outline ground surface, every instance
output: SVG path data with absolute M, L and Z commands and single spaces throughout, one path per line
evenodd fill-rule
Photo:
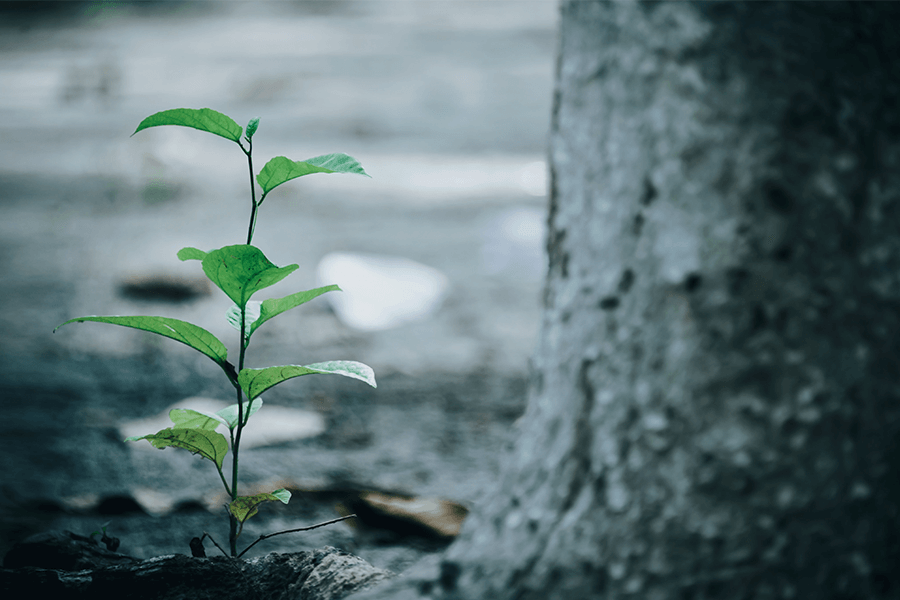
M 297 160 L 339 150 L 359 158 L 373 179 L 321 175 L 287 185 L 265 201 L 255 241 L 276 264 L 300 263 L 299 271 L 270 291 L 273 297 L 316 286 L 316 265 L 326 253 L 340 251 L 405 257 L 440 270 L 450 282 L 442 305 L 427 318 L 382 331 L 360 332 L 342 323 L 323 298 L 283 316 L 254 336 L 250 366 L 355 359 L 373 366 L 379 381 L 377 391 L 353 380 L 321 376 L 293 380 L 265 395 L 266 406 L 304 409 L 325 423 L 321 434 L 252 448 L 242 457 L 242 477 L 248 485 L 288 484 L 307 491 L 282 510 L 268 507 L 248 527 L 248 536 L 332 518 L 349 493 L 369 489 L 445 498 L 470 506 L 495 476 L 498 458 L 523 408 L 527 363 L 537 327 L 543 267 L 543 158 L 550 111 L 556 12 L 553 2 L 334 2 L 227 3 L 227 9 L 180 3 L 149 4 L 138 10 L 114 3 L 69 3 L 60 13 L 0 13 L 0 279 L 0 373 L 2 377 L 0 551 L 30 532 L 58 526 L 88 534 L 108 519 L 125 552 L 139 557 L 188 552 L 187 540 L 205 529 L 222 541 L 228 536 L 219 503 L 220 484 L 211 465 L 182 451 L 157 451 L 122 442 L 122 423 L 155 415 L 191 396 L 231 402 L 232 393 L 214 364 L 173 341 L 99 324 L 72 325 L 51 335 L 54 326 L 76 315 L 154 314 L 194 321 L 231 343 L 236 335 L 221 316 L 231 303 L 215 289 L 177 302 L 126 286 L 152 278 L 197 280 L 198 263 L 179 263 L 174 254 L 183 246 L 211 248 L 244 241 L 247 215 L 247 173 L 243 155 L 231 142 L 191 130 L 170 127 L 129 136 L 141 118 L 164 108 L 210 106 L 243 122 L 262 117 L 254 151 L 260 162 L 279 153 Z M 376 529 L 362 532 L 340 525 L 262 542 L 258 553 L 333 545 L 357 553 L 378 566 L 398 570 L 441 545 Z

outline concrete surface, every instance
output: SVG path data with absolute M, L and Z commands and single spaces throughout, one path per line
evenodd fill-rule
M 329 2 L 217 3 L 70 3 L 59 11 L 0 12 L 0 280 L 0 372 L 3 378 L 0 458 L 3 462 L 0 552 L 22 534 L 63 525 L 87 534 L 111 518 L 126 552 L 136 556 L 185 551 L 197 527 L 227 537 L 223 514 L 200 510 L 155 517 L 123 510 L 111 517 L 100 506 L 105 499 L 158 497 L 190 507 L 220 493 L 214 468 L 188 453 L 148 451 L 120 442 L 119 424 L 153 415 L 192 395 L 230 402 L 232 393 L 214 363 L 175 342 L 103 324 L 75 324 L 50 334 L 65 319 L 88 314 L 153 314 L 193 321 L 218 335 L 235 355 L 234 332 L 223 317 L 231 302 L 216 289 L 179 303 L 123 294 L 123 285 L 140 278 L 199 278 L 198 262 L 179 263 L 174 254 L 184 245 L 209 249 L 244 241 L 249 208 L 246 158 L 232 142 L 193 130 L 168 126 L 129 136 L 144 116 L 174 107 L 215 108 L 244 125 L 252 116 L 262 118 L 254 144 L 255 171 L 276 154 L 301 159 L 339 150 L 355 156 L 372 176 L 314 175 L 285 185 L 266 198 L 254 241 L 277 264 L 300 263 L 298 271 L 259 297 L 276 297 L 316 286 L 316 266 L 328 252 L 354 252 L 406 258 L 438 270 L 447 278 L 446 296 L 432 315 L 385 331 L 360 331 L 342 323 L 322 298 L 280 317 L 255 334 L 248 358 L 250 367 L 350 358 L 370 364 L 379 380 L 377 391 L 351 380 L 316 375 L 284 384 L 266 395 L 266 403 L 320 412 L 328 425 L 323 435 L 253 450 L 242 456 L 242 478 L 250 484 L 286 480 L 310 489 L 310 496 L 256 518 L 251 535 L 331 517 L 342 490 L 377 489 L 474 502 L 495 475 L 497 454 L 512 435 L 523 405 L 527 365 L 537 328 L 543 274 L 544 156 L 552 95 L 556 8 L 554 1 L 333 1 Z M 260 551 L 313 547 L 327 543 L 356 552 L 377 566 L 398 570 L 434 546 L 355 532 L 342 525 L 288 541 L 282 535 Z

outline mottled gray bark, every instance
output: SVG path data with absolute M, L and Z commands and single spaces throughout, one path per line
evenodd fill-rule
M 564 3 L 551 149 L 552 186 L 548 246 L 550 262 L 541 335 L 523 430 L 496 494 L 475 511 L 442 561 L 393 586 L 392 598 L 425 596 L 469 599 L 708 598 L 900 598 L 900 183 L 900 7 L 893 3 L 606 3 L 578 0 Z

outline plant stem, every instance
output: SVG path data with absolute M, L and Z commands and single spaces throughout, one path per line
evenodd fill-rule
M 232 443 L 232 484 L 231 493 L 232 501 L 237 500 L 238 494 L 239 450 L 244 421 L 242 401 L 242 390 L 238 385 L 237 394 L 238 420 Z M 246 306 L 242 306 L 240 313 L 240 351 L 238 367 L 238 374 L 243 370 L 247 345 L 245 336 L 246 324 Z M 237 538 L 240 533 L 236 517 L 229 512 L 230 526 L 229 540 L 232 558 L 237 556 Z
M 237 396 L 238 418 L 235 432 L 231 431 L 232 451 L 232 484 L 230 494 L 233 502 L 238 498 L 239 450 L 242 432 L 245 423 L 242 404 L 242 389 L 237 384 Z M 250 181 L 251 203 L 251 212 L 247 238 L 247 245 L 251 244 L 255 226 L 258 209 L 258 205 L 256 201 L 255 184 L 253 175 L 252 142 L 251 138 L 246 138 L 248 145 L 246 149 L 238 140 L 238 144 L 247 156 Z M 245 354 L 247 345 L 245 336 L 246 328 L 246 306 L 242 306 L 240 313 L 240 353 L 237 373 L 240 374 L 244 367 Z M 230 529 L 229 534 L 231 557 L 237 557 L 237 538 L 241 533 L 242 525 L 239 530 L 237 518 L 229 512 Z
M 236 500 L 238 493 L 238 471 L 239 463 L 238 459 L 240 435 L 241 431 L 240 416 L 242 397 L 242 392 L 239 388 L 237 391 L 237 401 L 239 414 L 238 431 L 232 442 L 232 478 L 231 497 L 232 501 Z M 229 533 L 229 542 L 232 557 L 235 557 L 237 552 L 237 530 L 238 522 L 236 517 L 229 511 L 229 520 L 230 524 Z
M 247 156 L 249 169 L 250 179 L 251 201 L 251 213 L 247 239 L 247 245 L 251 244 L 255 228 L 257 213 L 259 205 L 257 204 L 255 194 L 255 185 L 253 175 L 252 148 L 252 140 L 248 140 L 248 148 L 244 151 Z
M 230 496 L 232 492 L 228 485 L 228 484 L 222 471 L 219 467 L 218 472 L 228 495 Z

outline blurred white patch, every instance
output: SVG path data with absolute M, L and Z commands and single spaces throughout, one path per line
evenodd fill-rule
M 484 231 L 485 240 L 482 247 L 482 255 L 485 271 L 493 276 L 506 271 L 524 277 L 543 277 L 546 261 L 543 247 L 546 226 L 544 209 L 523 207 L 503 211 L 487 225 Z
M 438 309 L 445 296 L 448 285 L 448 278 L 438 270 L 405 258 L 349 253 L 334 253 L 324 256 L 317 268 L 317 277 L 320 285 L 338 284 L 344 292 L 326 295 L 338 318 L 345 324 L 355 329 L 366 331 L 384 330 L 427 317 Z
M 317 436 L 325 431 L 325 421 L 321 415 L 314 412 L 265 404 L 250 419 L 242 434 L 241 448 L 259 447 Z M 158 415 L 145 419 L 123 422 L 119 427 L 120 434 L 124 437 L 152 434 L 174 425 L 168 415 L 170 410 L 177 408 L 189 409 L 207 413 L 214 413 L 226 407 L 228 403 L 201 397 L 192 397 L 174 404 Z M 154 449 L 147 441 L 131 442 L 138 449 Z M 228 431 L 224 425 L 220 425 L 216 430 L 228 438 Z
M 263 406 L 257 413 L 253 415 L 242 434 L 241 447 L 245 448 L 272 445 L 285 442 L 317 436 L 326 430 L 324 418 L 319 413 L 268 404 Z
M 151 515 L 160 516 L 164 515 L 172 511 L 175 505 L 177 499 L 173 496 L 154 489 L 138 487 L 131 490 L 132 496 L 139 505 Z
M 535 161 L 521 168 L 519 172 L 519 184 L 523 191 L 532 196 L 541 197 L 547 195 L 547 169 L 546 162 L 542 161 Z
M 303 184 L 315 193 L 332 193 L 336 190 L 346 194 L 361 194 L 370 199 L 373 192 L 390 198 L 393 203 L 431 204 L 436 203 L 448 204 L 473 202 L 503 204 L 513 200 L 521 201 L 522 197 L 544 197 L 547 192 L 547 164 L 535 156 L 503 155 L 476 157 L 465 155 L 403 155 L 369 154 L 359 158 L 373 179 L 358 177 L 329 177 L 311 178 Z M 298 148 L 295 153 L 299 155 L 309 152 Z

